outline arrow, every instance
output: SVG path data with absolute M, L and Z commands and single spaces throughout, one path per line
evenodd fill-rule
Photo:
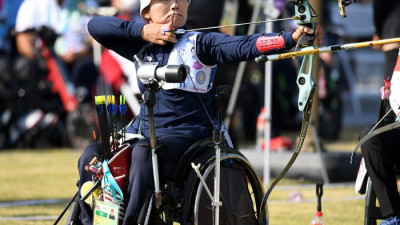
M 351 43 L 340 45 L 336 45 L 328 46 L 317 48 L 309 48 L 294 52 L 292 52 L 270 55 L 261 55 L 254 60 L 258 63 L 262 63 L 268 61 L 272 61 L 290 58 L 302 56 L 311 55 L 322 53 L 337 52 L 337 51 L 354 49 L 374 46 L 379 45 L 394 43 L 398 43 L 400 42 L 400 38 L 388 38 L 390 39 L 385 39 L 373 41 L 359 42 L 355 43 Z

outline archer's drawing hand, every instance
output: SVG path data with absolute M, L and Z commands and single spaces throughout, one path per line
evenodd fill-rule
M 295 41 L 298 42 L 298 41 L 304 33 L 310 34 L 314 34 L 315 45 L 316 43 L 317 45 L 322 43 L 323 30 L 319 24 L 317 22 L 315 25 L 315 31 L 311 28 L 304 26 L 300 26 L 293 32 L 292 36 Z
M 144 26 L 141 33 L 143 40 L 156 44 L 160 45 L 164 45 L 168 42 L 176 43 L 177 39 L 175 34 L 171 32 L 164 32 L 167 31 L 165 30 L 170 31 L 174 28 L 169 25 L 161 24 L 151 23 L 144 25 Z

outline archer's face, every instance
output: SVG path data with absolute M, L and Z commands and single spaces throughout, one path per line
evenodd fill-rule
M 188 4 L 189 6 L 188 0 L 151 0 L 150 5 L 144 11 L 143 16 L 148 19 L 149 23 L 153 23 L 170 25 L 174 28 L 179 28 L 185 25 L 187 18 Z

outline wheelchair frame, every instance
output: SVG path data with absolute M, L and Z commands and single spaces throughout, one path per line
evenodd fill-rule
M 372 182 L 369 176 L 367 174 L 367 178 L 365 190 L 365 206 L 364 221 L 364 225 L 377 225 L 377 220 L 383 220 L 384 218 L 381 211 L 379 206 L 377 203 L 378 200 L 375 191 L 374 191 Z M 396 170 L 397 176 L 399 176 L 399 171 Z
M 217 115 L 221 128 L 219 133 L 214 133 L 213 141 L 215 149 L 215 155 L 213 159 L 209 159 L 209 162 L 213 162 L 212 164 L 207 166 L 203 176 L 200 171 L 201 164 L 191 163 L 196 175 L 200 182 L 196 196 L 194 207 L 193 225 L 202 225 L 197 222 L 199 215 L 197 215 L 201 192 L 204 187 L 210 199 L 213 211 L 213 225 L 220 225 L 220 208 L 223 204 L 220 200 L 220 187 L 221 161 L 228 159 L 234 158 L 233 155 L 228 154 L 221 157 L 221 145 L 225 138 L 229 145 L 231 145 L 229 137 L 225 135 L 226 133 L 225 127 L 221 119 L 221 113 L 219 109 L 218 111 Z M 153 174 L 155 185 L 155 190 L 154 197 L 150 198 L 150 206 L 154 200 L 157 209 L 162 206 L 162 196 L 159 184 L 158 165 L 156 151 L 156 141 L 153 108 L 152 108 L 155 104 L 155 94 L 159 89 L 159 85 L 157 81 L 149 79 L 144 96 L 144 102 L 148 109 L 149 124 L 150 130 L 150 141 L 152 150 Z M 252 188 L 253 186 L 257 189 L 256 204 L 252 207 L 257 210 L 258 219 L 258 223 L 268 224 L 268 218 L 267 207 L 265 207 L 265 212 L 260 212 L 262 199 L 264 194 L 261 182 L 257 174 L 245 157 L 241 155 L 241 156 L 235 156 L 235 158 L 245 165 L 252 176 Z M 190 213 L 188 210 L 191 206 L 191 200 L 187 200 L 192 197 L 185 192 L 186 201 L 184 201 L 181 221 L 181 224 L 186 224 Z M 217 110 L 219 108 L 220 96 L 222 95 L 231 93 L 231 87 L 222 86 L 217 88 L 216 93 L 214 97 L 214 101 L 217 105 Z M 210 173 L 213 167 L 215 168 L 214 179 L 214 195 L 212 195 L 204 178 Z M 149 207 L 143 225 L 147 225 L 151 214 L 151 207 Z M 173 224 L 170 220 L 165 224 Z
M 382 213 L 377 205 L 377 198 L 372 186 L 372 183 L 370 178 L 368 175 L 367 184 L 366 182 L 365 202 L 364 224 L 365 225 L 377 225 L 377 219 L 383 219 Z

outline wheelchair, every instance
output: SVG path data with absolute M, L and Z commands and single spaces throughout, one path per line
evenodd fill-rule
M 159 193 L 156 184 L 154 190 L 148 190 L 139 217 L 137 224 L 152 225 L 170 225 L 177 223 L 184 225 L 209 225 L 213 224 L 230 225 L 251 225 L 268 224 L 268 207 L 261 207 L 264 194 L 264 189 L 261 181 L 257 173 L 245 156 L 231 146 L 230 140 L 222 135 L 218 138 L 214 135 L 213 139 L 200 140 L 192 145 L 181 158 L 175 170 L 172 180 L 161 183 Z M 81 224 L 79 217 L 80 212 L 77 194 L 71 202 L 73 205 L 67 220 L 67 224 Z M 218 106 L 220 96 L 230 92 L 231 87 L 224 86 L 217 88 L 214 100 Z M 134 143 L 126 142 L 120 147 L 124 149 L 132 149 Z M 161 204 L 157 199 L 161 195 Z M 112 163 L 112 157 L 108 163 Z M 210 190 L 214 190 L 213 195 Z M 151 114 L 149 109 L 149 118 Z
M 174 173 L 174 179 L 163 184 L 161 189 L 161 193 L 163 201 L 161 207 L 156 207 L 154 200 L 150 200 L 154 197 L 154 190 L 148 190 L 142 210 L 140 214 L 138 224 L 161 225 L 161 224 L 170 225 L 174 223 L 178 223 L 182 225 L 209 225 L 213 224 L 213 212 L 212 201 L 207 193 L 207 189 L 191 166 L 193 164 L 201 165 L 199 170 L 209 190 L 214 188 L 215 155 L 214 142 L 210 139 L 199 141 L 191 146 L 187 152 L 183 155 Z M 221 225 L 258 224 L 265 224 L 268 219 L 267 208 L 261 211 L 261 204 L 264 194 L 264 189 L 257 173 L 247 159 L 238 151 L 226 145 L 221 147 L 220 161 L 221 165 L 220 196 L 222 204 L 220 210 L 220 216 L 219 220 Z M 73 205 L 71 208 L 66 224 L 81 224 L 79 219 L 80 209 L 77 203 L 78 197 L 75 196 Z
M 365 206 L 364 221 L 364 225 L 377 225 L 377 220 L 380 220 L 385 219 L 384 218 L 381 212 L 378 202 L 377 197 L 373 188 L 373 185 L 371 180 L 369 176 L 366 181 L 365 194 Z M 399 177 L 400 173 L 399 169 L 398 171 L 398 166 L 395 166 L 397 177 Z
M 370 177 L 368 177 L 366 185 L 365 198 L 365 204 L 364 221 L 364 225 L 377 225 L 377 220 L 379 219 L 383 219 L 380 209 L 377 203 L 377 198 L 372 186 L 372 183 Z

